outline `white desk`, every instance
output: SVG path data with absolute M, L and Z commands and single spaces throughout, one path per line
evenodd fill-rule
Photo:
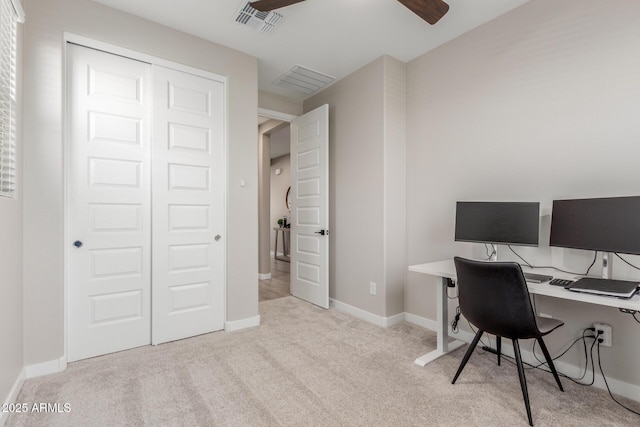
M 441 278 L 440 283 L 437 287 L 437 349 L 422 356 L 415 360 L 416 364 L 423 366 L 440 357 L 466 344 L 458 339 L 449 342 L 448 323 L 447 279 L 456 279 L 456 273 L 454 263 L 451 259 L 447 260 L 409 266 L 409 271 L 420 273 Z M 636 295 L 630 299 L 624 299 L 580 293 L 569 291 L 559 286 L 554 286 L 547 283 L 533 283 L 527 282 L 529 293 L 547 296 L 617 308 L 622 308 L 640 311 L 640 295 Z M 555 278 L 568 279 L 575 279 L 575 275 L 566 274 L 550 269 L 532 269 L 523 267 L 523 271 L 550 275 Z

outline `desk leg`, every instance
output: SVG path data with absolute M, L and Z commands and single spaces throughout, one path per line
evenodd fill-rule
M 449 343 L 448 326 L 448 309 L 447 286 L 447 279 L 442 277 L 441 283 L 437 288 L 437 349 L 430 352 L 422 356 L 415 360 L 416 364 L 423 366 L 452 351 L 464 345 L 465 343 L 459 340 L 455 340 Z

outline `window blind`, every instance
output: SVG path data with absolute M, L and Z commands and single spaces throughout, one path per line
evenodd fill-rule
M 16 127 L 15 122 L 16 100 L 16 50 L 17 22 L 23 20 L 24 16 L 19 0 L 0 0 L 0 196 L 14 197 L 16 184 Z

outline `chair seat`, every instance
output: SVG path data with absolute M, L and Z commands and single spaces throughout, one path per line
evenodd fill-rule
M 561 320 L 556 319 L 541 317 L 536 316 L 536 324 L 542 336 L 546 335 L 564 324 Z

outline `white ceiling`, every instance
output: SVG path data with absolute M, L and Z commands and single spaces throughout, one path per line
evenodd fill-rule
M 522 4 L 530 0 L 446 0 L 451 10 L 435 25 L 431 26 L 395 0 L 309 0 L 278 10 L 284 17 L 282 23 L 270 35 L 264 35 L 234 21 L 235 14 L 244 1 L 235 0 L 93 0 L 100 3 L 241 51 L 258 58 L 259 89 L 301 100 L 309 96 L 284 87 L 274 85 L 273 81 L 295 65 L 301 65 L 341 79 L 354 71 L 385 54 L 406 62 Z

